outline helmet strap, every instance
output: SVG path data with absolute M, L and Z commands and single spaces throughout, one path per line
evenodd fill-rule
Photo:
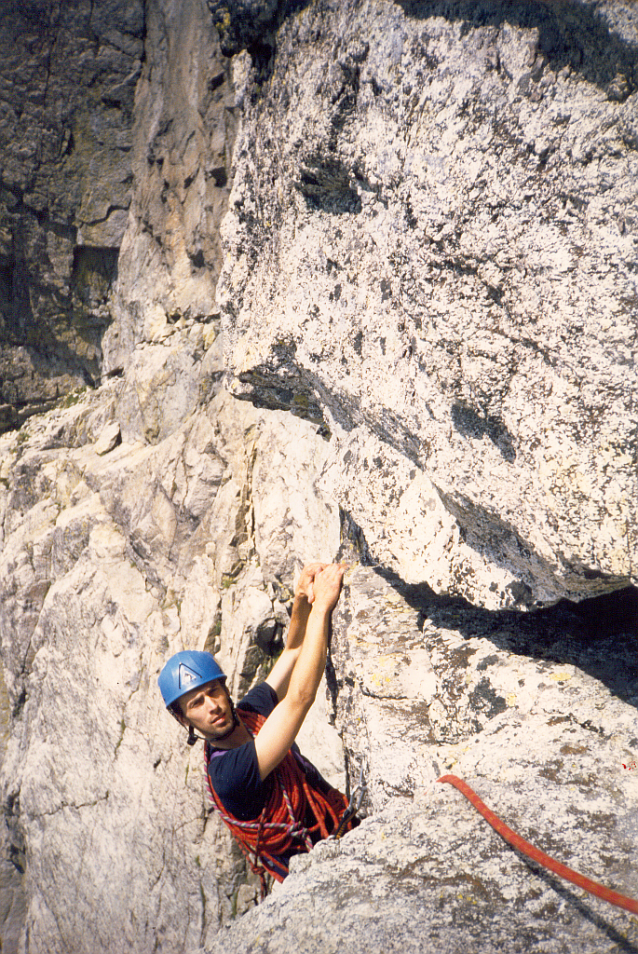
M 198 740 L 205 741 L 205 739 L 201 736 L 196 735 L 193 726 L 189 724 L 189 732 L 187 742 L 188 745 L 191 746 L 195 745 Z

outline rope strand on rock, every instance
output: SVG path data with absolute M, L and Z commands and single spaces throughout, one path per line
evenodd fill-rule
M 616 906 L 638 914 L 638 901 L 607 888 L 560 863 L 532 845 L 503 823 L 494 812 L 490 810 L 467 784 L 455 775 L 449 774 L 438 778 L 438 782 L 451 784 L 461 792 L 502 838 L 522 853 L 554 873 L 590 893 Z

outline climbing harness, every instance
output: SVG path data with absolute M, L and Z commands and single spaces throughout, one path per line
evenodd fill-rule
M 352 792 L 348 806 L 342 816 L 337 829 L 330 837 L 330 839 L 340 839 L 344 834 L 351 819 L 358 813 L 367 790 L 367 786 L 364 777 L 364 766 L 362 761 L 359 778 L 357 785 Z
M 552 858 L 526 841 L 506 825 L 490 810 L 467 784 L 455 775 L 449 774 L 439 778 L 437 782 L 451 784 L 461 792 L 502 838 L 523 854 L 542 865 L 549 870 L 588 892 L 616 906 L 638 914 L 638 901 L 607 888 L 589 879 Z
M 310 784 L 296 756 L 290 750 L 271 775 L 270 792 L 261 814 L 255 819 L 241 821 L 227 811 L 212 786 L 207 772 L 209 794 L 219 813 L 246 857 L 253 872 L 259 875 L 262 887 L 262 898 L 266 892 L 266 875 L 269 874 L 278 881 L 283 881 L 288 870 L 278 857 L 294 851 L 302 852 L 311 850 L 315 840 L 325 839 L 342 827 L 344 832 L 351 820 L 351 815 L 344 823 L 343 819 L 349 808 L 346 796 L 333 789 L 324 794 Z M 265 716 L 252 711 L 239 709 L 243 723 L 254 737 L 265 721 Z M 205 754 L 206 764 L 215 754 L 206 746 Z

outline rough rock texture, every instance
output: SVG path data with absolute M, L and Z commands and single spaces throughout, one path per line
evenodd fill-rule
M 118 252 L 127 221 L 132 182 L 130 160 L 133 102 L 143 54 L 144 6 L 142 0 L 63 3 L 58 0 L 34 0 L 28 3 L 6 3 L 0 11 L 0 149 L 3 157 L 0 178 L 0 431 L 13 427 L 76 387 L 99 381 L 101 369 L 101 339 L 111 319 L 110 288 L 117 272 Z
M 333 693 L 351 767 L 364 764 L 369 785 L 368 820 L 339 844 L 325 844 L 293 864 L 294 875 L 266 903 L 219 936 L 209 954 L 227 950 L 278 954 L 293 947 L 301 952 L 374 951 L 517 952 L 638 951 L 638 918 L 590 897 L 516 854 L 487 825 L 457 791 L 434 781 L 449 771 L 465 779 L 506 823 L 539 847 L 580 872 L 635 898 L 638 893 L 635 847 L 638 830 L 638 774 L 623 767 L 638 744 L 636 638 L 619 635 L 636 614 L 637 600 L 627 593 L 624 616 L 611 621 L 611 603 L 589 606 L 587 612 L 564 606 L 523 621 L 513 615 L 477 613 L 461 601 L 444 601 L 409 587 L 394 586 L 365 567 L 351 570 L 335 624 Z
M 638 26 L 632 4 L 452 3 L 337 0 L 303 5 L 279 27 L 272 55 L 237 56 L 236 77 L 244 108 L 230 208 L 222 230 L 229 250 L 219 289 L 235 393 L 270 407 L 286 407 L 324 419 L 340 452 L 344 502 L 366 535 L 375 560 L 414 582 L 426 581 L 492 607 L 541 605 L 562 596 L 582 598 L 631 581 L 636 560 L 636 287 Z M 369 440 L 379 440 L 375 509 L 369 506 L 367 484 L 352 477 L 365 462 L 373 469 Z M 384 528 L 382 518 L 403 505 L 413 515 L 413 529 L 395 545 L 395 527 Z M 467 546 L 450 546 L 449 516 Z M 444 553 L 433 568 L 432 551 Z
M 537 952 L 568 954 L 576 950 L 603 952 L 636 951 L 636 919 L 612 911 L 534 867 L 528 866 L 479 821 L 453 791 L 437 788 L 420 797 L 410 808 L 391 808 L 376 815 L 338 846 L 326 842 L 309 858 L 294 866 L 294 876 L 256 911 L 248 914 L 235 928 L 223 931 L 207 954 L 241 950 L 247 954 L 280 954 L 293 948 L 304 954 L 341 951 L 419 954 L 425 950 L 489 954 L 500 949 L 522 954 Z M 604 857 L 607 851 L 604 835 L 584 853 L 574 852 L 570 862 L 584 864 Z M 552 797 L 546 787 L 528 785 L 513 801 Z M 484 786 L 513 817 L 517 814 L 512 801 L 498 789 Z M 624 841 L 625 856 L 631 857 L 636 831 L 635 820 L 627 825 Z M 540 819 L 533 810 L 520 817 L 520 823 L 533 825 Z M 551 812 L 541 820 L 555 823 Z M 578 818 L 572 820 L 572 826 L 580 831 Z
M 492 3 L 168 0 L 100 2 L 13 4 L 2 12 L 2 234 L 3 396 L 9 426 L 90 376 L 101 385 L 76 391 L 0 439 L 0 805 L 0 935 L 3 953 L 58 954 L 307 951 L 638 951 L 638 921 L 523 863 L 456 792 L 434 783 L 448 769 L 465 778 L 522 835 L 589 876 L 636 897 L 638 703 L 636 566 L 635 263 L 638 12 L 628 2 Z M 296 574 L 304 561 L 342 557 L 351 563 L 335 623 L 325 691 L 300 743 L 338 785 L 349 787 L 363 762 L 369 782 L 364 825 L 339 845 L 321 845 L 256 912 L 256 883 L 204 798 L 200 750 L 186 750 L 183 732 L 163 711 L 155 679 L 167 655 L 183 647 L 215 650 L 237 696 L 267 672 L 282 644 Z M 47 151 L 49 130 L 71 130 L 66 152 Z
M 296 463 L 311 482 L 316 452 L 303 421 L 291 429 L 285 415 L 267 418 L 223 394 L 185 428 L 157 445 L 121 443 L 105 455 L 97 451 L 121 384 L 115 382 L 95 402 L 92 395 L 31 425 L 29 443 L 15 436 L 2 438 L 2 651 L 6 662 L 12 729 L 3 771 L 9 861 L 25 876 L 21 887 L 13 878 L 14 905 L 20 918 L 27 899 L 28 951 L 166 950 L 189 950 L 208 940 L 220 921 L 235 912 L 245 867 L 216 822 L 209 821 L 202 786 L 200 749 L 188 753 L 183 735 L 163 711 L 155 680 L 168 654 L 186 646 L 215 648 L 237 696 L 264 672 L 281 642 L 296 562 L 310 560 L 319 549 L 328 557 L 339 545 L 339 519 L 315 501 L 295 501 L 297 476 L 288 463 L 281 473 L 270 466 L 272 450 L 294 437 Z M 343 785 L 343 764 L 338 737 L 326 727 L 321 719 L 327 763 L 321 766 Z M 260 562 L 252 516 L 266 505 L 258 530 L 269 551 Z M 2 938 L 5 945 L 20 930 L 11 913 Z M 307 744 L 316 755 L 322 743 L 309 736 Z M 264 571 L 270 556 L 277 573 Z M 266 506 L 276 492 L 279 508 Z M 289 531 L 281 538 L 282 517 Z
M 104 340 L 104 371 L 109 374 L 119 373 L 133 360 L 139 365 L 134 381 L 149 374 L 148 366 L 156 360 L 146 351 L 136 352 L 136 347 L 164 342 L 176 332 L 195 324 L 203 331 L 206 347 L 215 336 L 219 313 L 215 306 L 215 288 L 221 264 L 219 225 L 227 206 L 236 109 L 229 85 L 230 62 L 221 55 L 216 31 L 203 2 L 178 3 L 164 0 L 150 5 L 147 14 L 147 38 L 145 67 L 137 91 L 132 161 L 135 183 L 131 220 L 122 245 L 114 305 L 116 320 Z M 191 335 L 192 349 L 178 333 L 174 373 L 186 377 L 197 398 L 197 374 L 182 363 L 193 360 L 192 348 L 202 350 L 202 336 Z M 163 426 L 165 433 L 174 428 L 179 418 L 172 418 Z
M 626 619 L 610 620 L 611 603 L 588 607 L 587 612 L 564 606 L 523 622 L 514 615 L 477 613 L 460 601 L 444 601 L 413 588 L 393 585 L 361 566 L 351 571 L 336 621 L 332 660 L 337 677 L 333 689 L 351 766 L 365 765 L 369 785 L 368 820 L 338 845 L 326 844 L 293 864 L 294 876 L 264 904 L 218 938 L 210 951 L 282 952 L 293 947 L 303 952 L 347 950 L 417 952 L 430 948 L 447 952 L 508 950 L 517 952 L 628 951 L 638 950 L 638 919 L 587 896 L 523 859 L 501 841 L 456 791 L 435 784 L 436 777 L 450 771 L 466 779 L 511 828 L 576 869 L 635 898 L 638 888 L 635 860 L 638 778 L 622 766 L 638 743 L 636 639 L 618 636 L 636 614 L 636 600 L 627 594 Z

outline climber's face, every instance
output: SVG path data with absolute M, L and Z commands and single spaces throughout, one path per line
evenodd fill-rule
M 213 681 L 190 691 L 179 700 L 182 713 L 187 723 L 191 725 L 207 739 L 213 743 L 224 739 L 231 734 L 235 727 L 236 723 L 230 698 L 224 684 L 218 680 Z

